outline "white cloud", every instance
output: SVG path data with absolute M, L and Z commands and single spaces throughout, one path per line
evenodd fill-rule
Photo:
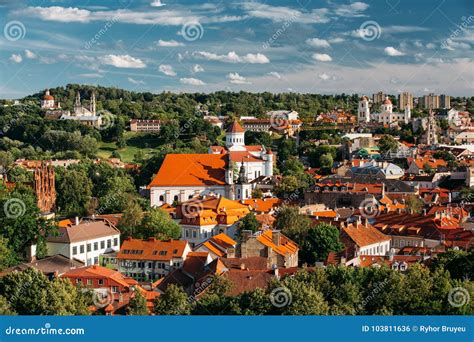
M 129 82 L 135 85 L 144 85 L 145 83 L 144 81 L 140 80 L 136 80 L 131 77 L 129 77 L 127 78 Z
M 332 80 L 336 80 L 337 78 L 336 76 L 328 74 L 329 73 L 324 72 L 320 74 L 319 73 L 318 78 L 324 81 Z
M 340 37 L 336 37 L 336 38 L 331 39 L 330 38 L 329 43 L 336 44 L 341 43 L 345 41 L 346 40 Z
M 402 56 L 406 54 L 402 52 L 393 47 L 386 47 L 384 50 L 385 54 L 391 56 Z
M 254 54 L 249 53 L 243 56 L 239 56 L 234 50 L 225 55 L 219 55 L 214 53 L 203 51 L 197 51 L 192 54 L 196 57 L 201 58 L 208 60 L 224 62 L 229 63 L 240 63 L 261 64 L 265 64 L 271 62 L 265 55 L 260 53 Z
M 327 17 L 329 10 L 324 8 L 314 9 L 309 12 L 303 12 L 299 10 L 288 7 L 280 6 L 273 6 L 256 2 L 246 2 L 241 5 L 248 15 L 252 17 L 271 20 L 275 22 L 295 22 L 312 24 L 319 23 L 326 23 L 331 20 Z
M 435 47 L 437 46 L 433 43 L 427 43 L 426 46 L 426 48 L 431 49 L 437 48 Z
M 164 3 L 163 3 L 159 0 L 154 0 L 150 5 L 150 6 L 155 7 L 161 7 L 165 5 Z
M 361 2 L 354 2 L 354 3 L 347 5 L 338 5 L 338 6 L 334 11 L 334 13 L 340 16 L 347 17 L 357 17 L 366 16 L 361 12 L 364 12 L 369 6 L 368 4 Z
M 180 26 L 190 22 L 213 23 L 239 21 L 245 18 L 241 16 L 213 16 L 214 11 L 209 9 L 205 12 L 195 12 L 184 9 L 153 9 L 145 11 L 137 11 L 128 9 L 106 10 L 100 10 L 94 11 L 70 7 L 62 7 L 58 6 L 42 7 L 28 7 L 12 11 L 11 14 L 15 16 L 27 16 L 37 18 L 46 21 L 88 23 L 94 21 L 108 21 L 112 23 L 117 22 L 144 25 Z
M 129 55 L 115 55 L 109 54 L 111 55 L 107 55 L 98 57 L 98 59 L 102 64 L 111 65 L 118 68 L 145 68 L 146 64 L 141 60 L 137 58 L 132 57 Z
M 204 68 L 200 65 L 199 64 L 195 64 L 194 66 L 193 64 L 192 71 L 194 73 L 204 72 Z
M 25 54 L 26 58 L 31 59 L 36 59 L 37 57 L 37 55 L 31 51 L 27 49 L 25 49 Z
M 84 74 L 80 74 L 76 75 L 79 77 L 86 78 L 102 78 L 103 76 L 102 74 L 98 73 L 82 73 Z
M 316 53 L 312 55 L 312 58 L 318 61 L 327 62 L 332 61 L 331 55 L 325 54 Z
M 21 63 L 22 61 L 23 60 L 21 55 L 19 54 L 12 54 L 10 58 L 9 58 L 12 62 L 17 63 Z
M 163 64 L 159 66 L 159 71 L 168 76 L 175 76 L 177 75 L 172 66 L 170 65 Z
M 451 51 L 460 50 L 458 49 L 463 49 L 465 50 L 470 49 L 470 45 L 468 43 L 462 42 L 458 42 L 452 40 L 452 39 L 448 39 L 441 44 L 441 48 L 444 49 Z
M 184 46 L 184 44 L 180 42 L 174 41 L 176 40 L 165 41 L 160 39 L 159 41 L 158 39 L 157 45 L 163 47 L 175 47 Z
M 330 46 L 329 42 L 327 40 L 323 39 L 315 38 L 311 38 L 313 39 L 307 39 L 306 42 L 309 45 L 314 47 L 323 48 L 329 48 Z
M 247 79 L 245 77 L 241 76 L 237 73 L 229 73 L 227 76 L 227 77 L 232 84 L 251 84 L 251 82 L 247 81 Z
M 282 78 L 280 74 L 277 72 L 274 71 L 270 72 L 267 74 L 278 79 L 281 79 Z
M 392 25 L 394 26 L 383 27 L 382 30 L 385 33 L 397 34 L 398 33 L 404 33 L 421 32 L 430 31 L 430 29 L 425 27 L 415 26 L 410 26 Z
M 199 86 L 206 85 L 206 83 L 201 80 L 194 78 L 180 78 L 180 83 L 188 85 Z

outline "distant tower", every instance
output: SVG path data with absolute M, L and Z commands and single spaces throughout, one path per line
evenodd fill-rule
M 37 198 L 37 205 L 42 213 L 50 213 L 54 211 L 55 207 L 56 198 L 55 185 L 55 175 L 54 168 L 43 161 L 40 166 L 34 170 L 34 184 L 35 194 Z
M 370 115 L 369 100 L 367 96 L 362 96 L 359 101 L 358 112 L 358 122 L 361 123 L 369 123 L 370 121 Z
M 230 157 L 230 154 L 227 154 L 227 158 L 225 172 L 225 180 L 226 184 L 231 185 L 234 183 L 233 164 Z
M 411 112 L 410 105 L 408 104 L 406 104 L 404 112 L 404 120 L 405 124 L 408 124 L 411 120 Z
M 90 104 L 90 111 L 94 116 L 96 113 L 96 101 L 95 92 L 92 92 Z
M 433 111 L 431 107 L 430 106 L 427 128 L 422 140 L 426 145 L 434 145 L 438 144 L 437 130 L 437 126 Z
M 270 148 L 269 150 L 268 148 L 262 156 L 262 158 L 265 162 L 265 171 L 264 175 L 267 176 L 273 176 L 273 154 Z
M 246 169 L 245 168 L 243 160 L 242 161 L 237 182 L 235 186 L 236 192 L 236 199 L 238 200 L 242 200 L 247 199 L 251 197 L 251 193 L 252 185 L 249 183 Z
M 234 121 L 229 127 L 226 131 L 226 146 L 229 150 L 238 151 L 245 151 L 245 143 L 244 139 L 245 135 L 245 131 L 240 124 L 236 121 Z
M 79 91 L 78 91 L 76 95 L 74 106 L 74 112 L 76 113 L 80 112 L 82 107 L 81 104 L 81 99 Z
M 46 89 L 45 93 L 42 100 L 41 101 L 41 108 L 44 109 L 53 109 L 55 106 L 55 102 L 54 97 L 50 95 L 49 89 Z
M 391 100 L 387 97 L 386 96 L 385 100 L 382 105 L 382 112 L 386 112 L 391 113 L 393 112 L 393 106 Z

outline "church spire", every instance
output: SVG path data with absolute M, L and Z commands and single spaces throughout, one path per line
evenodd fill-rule
M 95 92 L 92 92 L 90 104 L 90 111 L 94 116 L 96 113 L 96 101 Z

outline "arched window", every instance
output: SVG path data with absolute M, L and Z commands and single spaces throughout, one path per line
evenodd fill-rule
M 162 195 L 159 196 L 159 201 L 164 201 L 164 196 Z
M 175 195 L 174 197 L 174 201 L 178 201 L 178 195 Z

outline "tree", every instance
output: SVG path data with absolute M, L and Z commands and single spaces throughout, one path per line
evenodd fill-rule
M 138 231 L 144 217 L 144 213 L 140 205 L 135 201 L 131 201 L 129 205 L 125 209 L 122 217 L 119 222 L 119 229 L 122 235 L 122 240 L 127 237 L 132 236 L 132 237 L 136 236 L 135 232 Z
M 318 261 L 325 261 L 330 251 L 331 252 L 339 252 L 345 247 L 340 240 L 340 235 L 339 230 L 334 226 L 329 224 L 321 223 L 316 226 L 310 228 L 307 233 L 299 242 L 300 246 L 300 253 L 301 261 L 306 263 L 313 264 Z
M 144 218 L 140 232 L 142 237 L 146 239 L 151 237 L 155 237 L 159 239 L 179 239 L 181 235 L 181 229 L 179 225 L 173 220 L 167 212 L 159 208 L 152 208 L 148 214 Z
M 134 293 L 133 297 L 131 298 L 127 307 L 127 315 L 148 315 L 147 303 L 146 298 L 142 295 L 141 291 L 137 289 Z
M 160 315 L 189 315 L 191 312 L 191 305 L 187 295 L 181 288 L 174 284 L 170 284 L 167 288 L 163 294 L 155 299 L 154 304 L 154 313 Z
M 378 144 L 381 155 L 389 152 L 396 151 L 398 147 L 398 142 L 390 135 L 383 135 Z
M 242 231 L 246 230 L 250 231 L 254 233 L 258 231 L 260 227 L 260 224 L 256 218 L 255 214 L 251 213 L 249 213 L 241 219 L 238 223 L 238 234 L 239 240 L 241 239 L 242 235 Z
M 3 296 L 0 296 L 0 316 L 9 315 L 16 315 L 16 313 L 11 309 L 9 301 Z
M 66 169 L 65 172 L 59 182 L 58 190 L 58 205 L 62 211 L 68 215 L 81 215 L 85 212 L 85 208 L 92 195 L 92 183 L 85 172 L 77 169 Z
M 322 155 L 319 160 L 319 165 L 320 163 L 321 168 L 325 168 L 328 169 L 332 168 L 333 164 L 333 158 L 331 154 L 327 153 L 327 154 Z
M 262 199 L 263 197 L 263 191 L 259 188 L 255 188 L 252 192 L 252 198 L 257 199 Z
M 281 230 L 285 235 L 292 239 L 297 243 L 300 243 L 297 241 L 302 241 L 303 236 L 305 236 L 310 228 L 312 224 L 310 219 L 304 215 L 300 214 L 298 207 L 290 206 L 282 206 L 277 214 L 276 220 L 275 229 Z
M 474 279 L 474 249 L 468 252 L 461 250 L 455 250 L 451 249 L 443 253 L 441 253 L 436 256 L 430 266 L 433 271 L 440 269 L 448 270 L 453 279 Z
M 11 250 L 8 245 L 8 239 L 7 239 L 2 236 L 0 236 L 0 272 L 4 270 L 6 268 L 14 264 L 14 256 Z
M 406 207 L 410 212 L 417 213 L 421 213 L 424 204 L 423 203 L 423 202 L 418 196 L 414 195 L 410 195 L 406 200 Z
M 29 268 L 22 272 L 14 272 L 6 275 L 0 279 L 0 295 L 9 299 L 11 309 L 20 315 L 88 315 L 87 303 L 87 299 L 83 292 L 73 286 L 69 279 L 61 278 L 57 278 L 50 280 L 41 272 L 33 268 Z

